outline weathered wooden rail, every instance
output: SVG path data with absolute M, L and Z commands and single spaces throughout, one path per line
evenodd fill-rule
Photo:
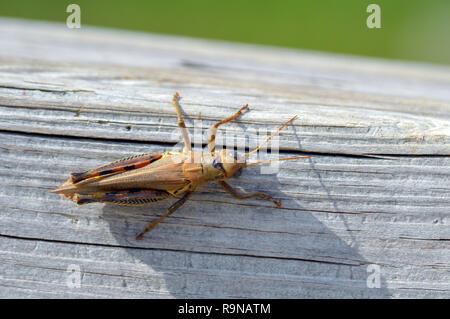
M 67 29 L 65 25 L 6 19 L 0 19 L 0 260 L 0 297 L 122 297 L 139 298 L 194 297 L 316 298 L 331 297 L 450 297 L 450 67 L 336 55 L 83 27 L 78 30 Z M 262 174 L 253 166 L 232 184 L 247 190 L 265 190 L 283 201 L 283 208 L 277 209 L 262 200 L 237 201 L 212 184 L 138 242 L 134 237 L 151 220 L 162 214 L 171 201 L 138 208 L 93 204 L 77 207 L 73 203 L 47 191 L 62 183 L 70 171 L 83 170 L 125 156 L 146 152 L 164 152 L 179 141 L 175 113 L 169 99 L 178 90 L 189 129 L 200 114 L 204 129 L 248 103 L 251 109 L 238 122 L 229 125 L 230 130 L 252 132 L 262 128 L 272 131 L 296 113 L 300 117 L 279 136 L 281 155 L 310 154 L 312 158 L 281 163 L 278 174 Z

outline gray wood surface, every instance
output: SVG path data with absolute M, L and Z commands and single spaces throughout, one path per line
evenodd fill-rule
M 61 24 L 0 19 L 0 254 L 0 297 L 99 298 L 215 298 L 219 297 L 260 298 L 450 298 L 450 67 L 301 51 L 86 27 L 74 31 Z M 47 192 L 65 181 L 69 172 L 85 170 L 129 155 L 170 150 L 181 140 L 170 98 L 178 90 L 188 129 L 193 133 L 194 120 L 200 117 L 205 138 L 210 124 L 232 114 L 245 103 L 251 107 L 237 122 L 226 126 L 230 133 L 242 134 L 249 143 L 256 143 L 256 132 L 272 132 L 295 114 L 300 117 L 279 135 L 280 157 L 308 154 L 311 158 L 280 163 L 277 173 L 263 174 L 256 165 L 230 183 L 242 190 L 266 192 L 283 201 L 283 208 L 274 208 L 268 202 L 256 199 L 238 201 L 215 185 L 208 185 L 177 212 L 137 242 L 134 236 L 171 204 L 171 200 L 144 207 L 121 207 L 99 204 L 77 206 L 71 201 Z M 80 286 L 71 284 L 78 274 L 70 272 L 71 266 L 80 269 Z

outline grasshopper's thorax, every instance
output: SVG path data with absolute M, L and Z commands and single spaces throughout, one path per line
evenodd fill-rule
M 190 157 L 190 161 L 186 161 L 183 166 L 183 170 L 184 176 L 194 184 L 199 185 L 232 177 L 243 167 L 245 167 L 245 161 L 240 162 L 230 153 L 228 153 L 225 149 L 217 154 L 192 153 Z
M 225 177 L 228 178 L 240 175 L 241 170 L 247 166 L 246 161 L 244 156 L 242 156 L 238 158 L 235 154 L 224 149 L 220 151 L 218 156 L 219 158 L 219 162 L 221 167 L 225 173 Z

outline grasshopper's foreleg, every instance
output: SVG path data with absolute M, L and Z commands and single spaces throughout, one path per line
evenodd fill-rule
M 248 108 L 248 104 L 244 106 L 237 112 L 232 116 L 214 124 L 210 127 L 208 145 L 208 149 L 211 154 L 215 154 L 215 139 L 218 127 L 223 124 L 230 122 L 237 119 L 242 113 L 244 110 Z
M 179 94 L 177 91 L 173 97 L 173 98 L 172 102 L 176 110 L 178 119 L 178 125 L 180 128 L 182 135 L 184 143 L 184 148 L 182 152 L 187 153 L 192 151 L 191 144 L 188 132 L 186 128 L 185 123 L 182 116 L 179 104 L 178 105 Z
M 269 195 L 261 192 L 257 192 L 248 194 L 241 194 L 236 190 L 232 188 L 229 184 L 224 181 L 218 181 L 219 186 L 220 185 L 229 193 L 234 197 L 241 200 L 251 198 L 258 197 L 263 198 L 269 200 L 279 207 L 281 206 L 281 202 L 273 199 L 272 196 Z
M 150 230 L 156 225 L 164 219 L 169 216 L 184 204 L 190 197 L 193 193 L 194 192 L 186 192 L 181 199 L 176 202 L 167 209 L 166 213 L 157 219 L 148 224 L 148 225 L 143 232 L 137 235 L 135 239 L 140 240 L 144 234 Z

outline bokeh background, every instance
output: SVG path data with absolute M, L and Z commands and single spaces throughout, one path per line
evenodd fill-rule
M 1 0 L 0 5 L 0 16 L 18 17 L 23 18 L 65 22 L 68 15 L 66 8 L 71 2 L 80 5 L 82 25 L 93 25 L 177 35 L 225 40 L 349 54 L 372 56 L 392 59 L 411 60 L 444 64 L 450 64 L 450 0 L 269 0 L 81 0 L 65 1 L 61 0 Z M 372 3 L 377 3 L 381 8 L 382 29 L 369 29 L 366 25 L 367 16 L 366 7 Z

